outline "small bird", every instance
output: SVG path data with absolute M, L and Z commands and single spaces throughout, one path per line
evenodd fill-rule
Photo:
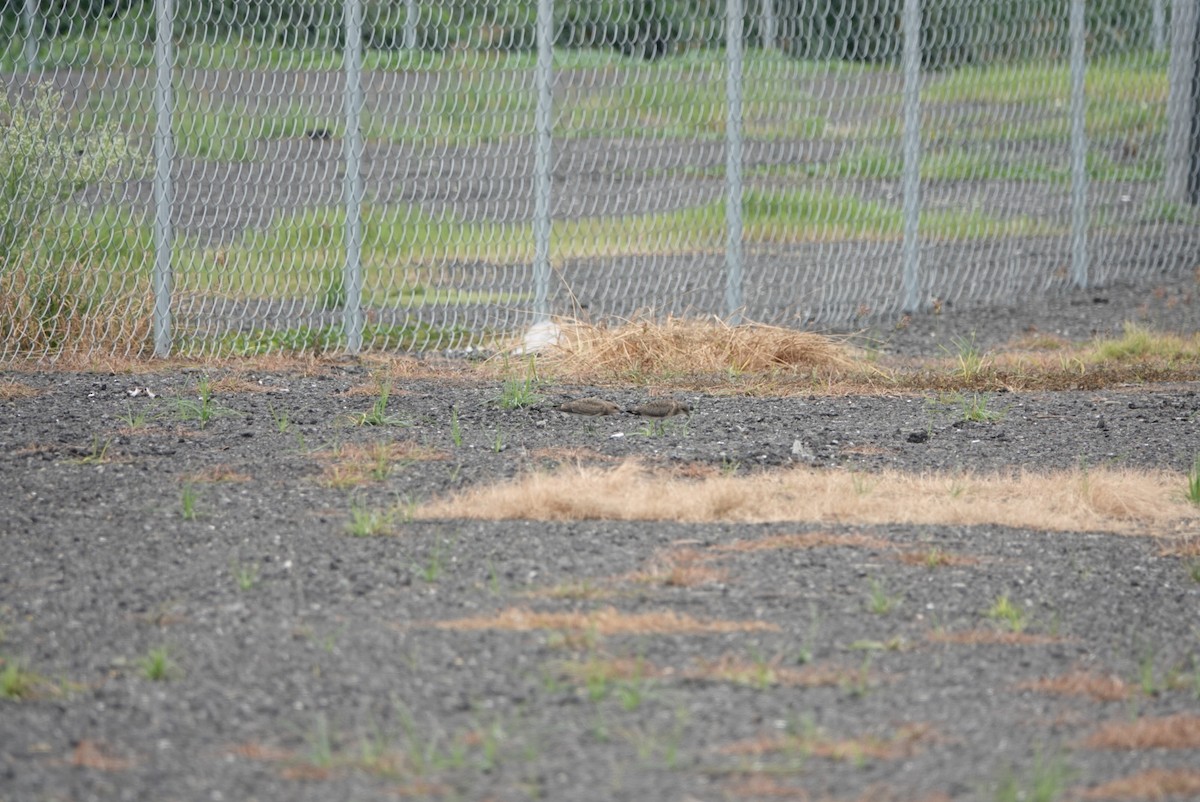
M 594 416 L 602 416 L 615 414 L 621 411 L 617 405 L 609 401 L 593 397 L 588 397 L 566 401 L 557 407 L 559 411 L 571 414 Z
M 644 404 L 630 408 L 629 413 L 643 417 L 657 419 L 663 419 L 682 414 L 690 416 L 692 411 L 688 404 L 671 399 L 662 399 L 648 402 Z

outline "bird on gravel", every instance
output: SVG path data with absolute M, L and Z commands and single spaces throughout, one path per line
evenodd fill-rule
M 615 414 L 621 411 L 617 405 L 608 400 L 592 397 L 570 400 L 561 404 L 556 408 L 561 412 L 578 415 L 601 416 Z
M 642 417 L 660 420 L 681 414 L 690 416 L 692 411 L 689 404 L 670 399 L 662 399 L 648 402 L 628 409 L 629 413 Z

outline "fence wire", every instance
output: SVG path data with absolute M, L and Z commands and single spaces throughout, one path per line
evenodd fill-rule
M 1184 171 L 1196 158 L 1187 124 L 1196 114 L 1196 35 L 1196 0 L 1106 0 L 1085 5 L 1086 111 L 1072 96 L 1070 0 L 922 0 L 918 69 L 905 72 L 903 10 L 914 0 L 745 0 L 741 48 L 728 48 L 727 0 L 558 0 L 545 28 L 553 43 L 548 86 L 539 87 L 537 0 L 308 0 L 304 2 L 9 0 L 1 6 L 0 168 L 5 176 L 0 232 L 0 357 L 151 354 L 160 333 L 175 354 L 218 355 L 345 349 L 359 324 L 362 347 L 379 350 L 461 349 L 522 329 L 548 314 L 610 320 L 643 314 L 735 316 L 792 326 L 856 328 L 939 307 L 1008 306 L 1082 282 L 1098 285 L 1182 274 L 1200 264 L 1200 217 Z M 905 185 L 905 89 L 919 90 L 919 162 L 909 162 L 920 196 Z M 155 101 L 156 12 L 170 21 L 170 102 Z M 171 126 L 169 187 L 155 177 L 155 124 L 167 114 Z M 729 128 L 730 70 L 741 76 L 736 129 Z M 538 264 L 539 208 L 550 233 L 547 264 Z M 1077 225 L 1086 222 L 1086 261 L 1077 273 Z M 549 141 L 548 182 L 538 182 L 538 149 Z M 739 170 L 729 170 L 730 130 L 739 132 Z M 537 137 L 538 103 L 549 109 L 549 138 Z M 730 248 L 729 197 L 742 228 Z M 155 288 L 165 293 L 166 320 L 154 317 Z M 155 259 L 170 275 L 155 283 Z M 348 254 L 348 230 L 362 235 Z M 346 69 L 354 52 L 362 72 Z

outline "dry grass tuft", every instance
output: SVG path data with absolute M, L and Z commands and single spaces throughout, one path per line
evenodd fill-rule
M 1187 503 L 1174 489 L 1187 484 L 1183 476 L 1165 471 L 1139 472 L 1112 469 L 980 475 L 946 474 L 913 475 L 890 470 L 872 475 L 865 486 L 861 475 L 843 470 L 792 469 L 749 476 L 717 476 L 696 480 L 677 479 L 631 459 L 613 468 L 574 466 L 552 472 L 535 472 L 498 484 L 477 487 L 418 508 L 416 517 L 425 519 L 628 520 L 766 522 L 796 521 L 869 524 L 892 523 L 961 525 L 992 524 L 1052 531 L 1100 531 L 1132 534 L 1159 533 L 1200 523 L 1200 508 Z
M 253 379 L 242 376 L 225 376 L 212 382 L 211 389 L 214 394 L 247 394 L 280 393 L 282 389 L 269 385 L 265 385 Z
M 410 441 L 395 441 L 368 445 L 348 444 L 329 451 L 317 452 L 314 456 L 324 463 L 320 480 L 323 485 L 336 488 L 357 486 L 385 479 L 394 463 L 433 461 L 446 459 L 447 455 L 432 448 Z
M 104 745 L 93 740 L 85 739 L 79 742 L 71 754 L 70 765 L 107 772 L 115 772 L 127 770 L 136 763 L 132 760 L 114 756 Z
M 741 552 L 752 552 L 772 550 L 797 550 L 840 547 L 879 550 L 891 549 L 893 545 L 888 541 L 862 534 L 839 534 L 828 532 L 814 532 L 810 533 L 776 535 L 748 540 L 737 540 L 727 544 L 718 545 L 713 548 L 718 551 Z
M 992 629 L 973 629 L 956 631 L 936 630 L 926 633 L 926 640 L 935 643 L 969 645 L 1043 645 L 1063 642 L 1063 637 Z
M 436 622 L 431 625 L 440 629 L 472 631 L 477 630 L 504 630 L 509 631 L 562 630 L 592 633 L 603 636 L 633 634 L 699 634 L 756 631 L 779 631 L 777 626 L 763 621 L 736 621 L 714 620 L 704 621 L 670 610 L 642 613 L 622 613 L 611 606 L 590 612 L 538 612 L 523 608 L 509 608 L 490 616 L 472 617 Z
M 784 753 L 842 761 L 860 761 L 864 759 L 893 760 L 910 757 L 917 752 L 921 744 L 936 737 L 933 728 L 926 724 L 915 724 L 902 727 L 888 737 L 873 735 L 844 739 L 832 738 L 818 733 L 793 735 L 772 735 L 738 741 L 723 747 L 720 751 L 728 755 L 758 757 L 773 754 Z
M 1158 748 L 1167 749 L 1200 749 L 1200 716 L 1181 714 L 1159 718 L 1151 717 L 1132 720 L 1114 720 L 1103 725 L 1089 736 L 1084 743 L 1087 748 L 1115 750 L 1138 750 Z
M 543 352 L 539 359 L 561 378 L 585 378 L 591 381 L 627 377 L 693 376 L 698 374 L 759 373 L 794 369 L 845 370 L 853 364 L 847 348 L 822 335 L 790 329 L 750 323 L 732 326 L 716 319 L 694 319 L 670 317 L 660 323 L 647 319 L 635 319 L 616 327 L 599 326 L 572 319 L 557 320 L 562 335 L 557 345 Z
M 697 680 L 723 682 L 760 688 L 773 686 L 810 687 L 830 686 L 839 687 L 849 683 L 862 683 L 870 680 L 859 668 L 852 669 L 830 664 L 811 665 L 798 668 L 783 666 L 781 656 L 768 660 L 748 660 L 734 655 L 726 654 L 714 660 L 698 659 L 696 668 L 684 672 L 683 676 Z
M 939 548 L 934 547 L 926 549 L 904 551 L 898 554 L 897 558 L 906 565 L 922 566 L 931 568 L 942 567 L 975 565 L 979 563 L 980 559 L 976 557 L 947 552 Z
M 1160 556 L 1171 557 L 1191 558 L 1200 557 L 1200 537 L 1190 536 L 1186 536 L 1163 545 L 1159 552 Z
M 693 548 L 675 548 L 660 551 L 651 557 L 648 567 L 625 577 L 631 581 L 668 587 L 690 587 L 723 582 L 727 577 L 727 571 L 705 565 L 714 559 L 714 555 L 704 553 Z
M 1041 693 L 1074 696 L 1087 696 L 1100 701 L 1120 701 L 1129 697 L 1131 691 L 1128 684 L 1115 675 L 1102 675 L 1081 671 L 1074 671 L 1063 675 L 1020 683 L 1017 687 L 1020 690 L 1030 690 Z
M 1093 787 L 1079 794 L 1082 799 L 1161 800 L 1172 798 L 1200 796 L 1200 771 L 1185 769 L 1149 769 Z
M 13 380 L 9 380 L 0 384 L 0 401 L 8 401 L 27 398 L 31 398 L 40 395 L 40 391 L 33 387 Z

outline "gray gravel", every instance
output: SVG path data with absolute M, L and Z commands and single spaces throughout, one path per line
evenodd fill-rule
M 567 448 L 593 461 L 637 455 L 657 464 L 698 464 L 746 472 L 801 463 L 869 471 L 1114 465 L 1185 470 L 1200 450 L 1200 397 L 1195 386 L 1134 387 L 1095 392 L 1002 394 L 988 400 L 1004 417 L 991 424 L 965 423 L 954 401 L 936 396 L 756 399 L 680 395 L 697 413 L 651 437 L 633 417 L 575 418 L 551 410 L 558 399 L 600 394 L 626 406 L 647 397 L 642 391 L 554 386 L 538 409 L 502 410 L 493 402 L 501 387 L 421 380 L 400 382 L 387 410 L 407 426 L 351 426 L 345 419 L 371 409 L 372 396 L 347 392 L 372 383 L 365 368 L 348 361 L 304 375 L 254 375 L 268 393 L 216 391 L 217 414 L 203 427 L 181 413 L 180 400 L 194 398 L 200 373 L 4 375 L 41 391 L 0 405 L 0 656 L 48 680 L 27 699 L 0 699 L 0 799 L 362 800 L 404 797 L 513 800 L 1000 799 L 1007 783 L 1026 793 L 1050 769 L 1065 771 L 1058 790 L 1085 788 L 1145 769 L 1195 767 L 1196 749 L 1099 750 L 1084 743 L 1103 722 L 1200 712 L 1200 589 L 1188 561 L 1163 555 L 1152 539 L 981 526 L 824 526 L 822 532 L 869 535 L 891 545 L 731 553 L 720 546 L 814 526 L 608 522 L 397 522 L 392 536 L 354 537 L 347 532 L 352 506 L 382 509 L 549 465 Z M 439 629 L 433 623 L 522 607 L 545 611 L 594 611 L 610 606 L 629 613 L 670 610 L 699 619 L 765 624 L 771 628 L 724 633 L 613 635 Z M 322 481 L 319 451 L 398 440 L 424 444 L 441 458 L 394 464 L 385 479 L 342 489 Z M 984 613 L 1003 594 L 1025 611 L 1029 644 L 953 644 L 930 640 L 930 632 L 997 628 Z M 683 588 L 629 578 L 666 553 L 686 548 L 705 554 L 725 575 L 710 583 Z M 724 657 L 753 667 L 833 672 L 832 682 L 812 686 L 701 679 L 696 671 Z M 1122 701 L 1055 695 L 1018 686 L 1074 670 L 1117 675 L 1130 687 Z M 642 678 L 590 684 L 572 679 L 562 664 L 602 657 L 642 660 Z M 832 759 L 803 737 L 892 746 L 891 753 Z M 900 562 L 898 551 L 936 549 L 974 561 L 934 568 Z M 738 755 L 731 745 L 793 733 L 797 739 L 783 752 Z M 147 678 L 143 660 L 165 646 L 172 667 L 161 682 Z M 218 467 L 243 478 L 213 483 L 196 476 Z M 196 519 L 183 517 L 184 492 L 194 492 Z M 82 463 L 106 443 L 105 463 Z M 451 410 L 456 410 L 462 445 L 454 444 Z M 872 612 L 872 590 L 892 609 Z

